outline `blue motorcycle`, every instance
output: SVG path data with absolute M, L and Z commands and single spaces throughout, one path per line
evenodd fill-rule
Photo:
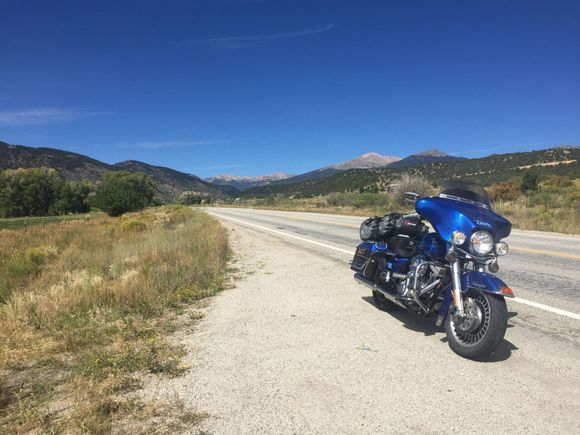
M 449 345 L 454 352 L 465 358 L 480 358 L 493 352 L 503 340 L 507 326 L 506 297 L 514 297 L 512 290 L 500 279 L 493 275 L 499 270 L 498 257 L 508 254 L 508 245 L 503 239 L 511 233 L 511 223 L 493 211 L 487 194 L 481 187 L 467 182 L 454 181 L 445 184 L 438 196 L 420 198 L 415 192 L 405 192 L 405 199 L 414 202 L 416 213 L 404 215 L 392 213 L 380 218 L 369 218 L 361 224 L 360 235 L 363 242 L 357 247 L 351 267 L 355 272 L 355 280 L 371 289 L 375 303 L 382 310 L 388 311 L 398 308 L 404 308 L 425 316 L 436 316 L 436 325 L 441 326 L 444 322 Z M 425 222 L 432 226 L 431 232 Z

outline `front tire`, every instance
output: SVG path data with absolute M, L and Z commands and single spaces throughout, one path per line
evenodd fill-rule
M 470 289 L 465 296 L 464 301 L 466 311 L 477 317 L 479 321 L 471 320 L 462 320 L 451 314 L 446 317 L 445 328 L 450 348 L 457 354 L 468 359 L 479 358 L 490 354 L 497 349 L 504 337 L 507 327 L 507 307 L 503 297 Z

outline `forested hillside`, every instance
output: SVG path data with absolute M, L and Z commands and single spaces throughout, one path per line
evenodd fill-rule
M 391 168 L 373 169 L 356 169 L 342 172 L 326 178 L 310 180 L 295 184 L 262 186 L 247 190 L 242 194 L 247 197 L 258 197 L 279 194 L 294 196 L 308 196 L 323 195 L 335 192 L 375 192 L 386 191 L 404 173 L 423 177 L 435 185 L 444 180 L 454 178 L 471 180 L 485 186 L 523 176 L 527 172 L 532 170 L 541 176 L 554 175 L 565 175 L 571 178 L 580 178 L 580 148 L 569 146 L 537 151 L 502 154 L 496 154 L 482 158 L 472 159 L 460 159 L 436 163 L 428 163 L 402 169 Z

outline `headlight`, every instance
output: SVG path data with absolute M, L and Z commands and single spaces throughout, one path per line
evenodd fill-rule
M 471 250 L 475 253 L 479 255 L 485 255 L 491 252 L 494 246 L 493 240 L 492 236 L 488 233 L 484 231 L 478 231 L 473 233 L 470 239 Z
M 503 242 L 498 242 L 495 246 L 495 251 L 496 255 L 501 256 L 503 256 L 507 254 L 509 250 L 508 244 L 507 243 L 502 241 Z
M 455 231 L 452 235 L 452 244 L 457 246 L 462 245 L 464 244 L 466 240 L 466 236 L 463 232 L 459 231 Z

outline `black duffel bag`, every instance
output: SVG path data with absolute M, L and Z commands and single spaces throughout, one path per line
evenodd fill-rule
M 360 228 L 360 236 L 361 240 L 365 241 L 372 240 L 379 240 L 382 238 L 380 237 L 379 224 L 382 219 L 376 216 L 367 219 L 362 222 Z
M 398 220 L 396 224 L 395 233 L 400 234 L 406 235 L 412 237 L 417 237 L 422 235 L 428 232 L 428 228 L 424 225 L 420 217 L 416 215 L 402 215 Z
M 390 237 L 394 235 L 397 227 L 402 216 L 402 214 L 398 213 L 389 213 L 382 218 L 379 223 L 379 234 L 382 240 Z

